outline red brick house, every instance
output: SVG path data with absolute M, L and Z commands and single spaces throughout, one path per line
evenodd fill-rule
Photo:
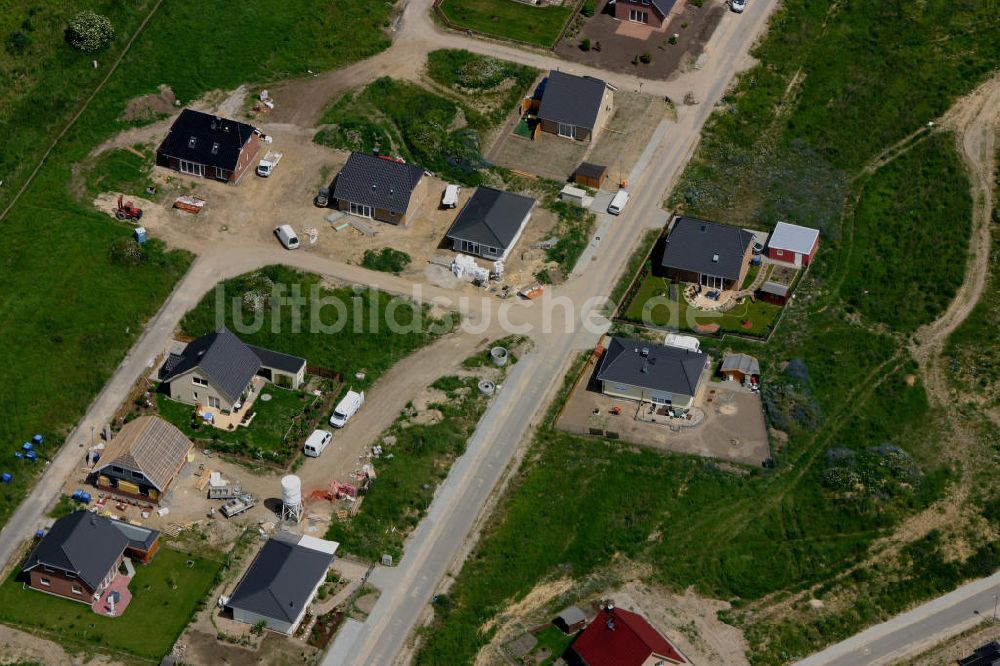
M 237 184 L 246 172 L 253 164 L 261 146 L 263 134 L 258 129 L 248 124 L 185 108 L 174 122 L 169 132 L 157 150 L 156 164 L 182 173 Z
M 567 654 L 569 663 L 584 666 L 644 666 L 689 664 L 688 660 L 665 638 L 640 615 L 616 608 L 610 603 L 602 609 L 586 629 L 574 640 Z
M 778 222 L 768 241 L 767 248 L 767 255 L 769 259 L 802 267 L 808 266 L 814 258 L 819 246 L 819 230 L 783 222 Z
M 48 532 L 30 553 L 22 569 L 29 587 L 47 593 L 88 604 L 93 603 L 114 580 L 124 557 L 128 555 L 146 563 L 159 547 L 159 532 L 114 520 L 83 510 L 79 510 L 56 521 Z
M 617 19 L 651 26 L 656 29 L 663 29 L 669 22 L 672 16 L 680 12 L 684 2 L 676 0 L 614 0 L 614 14 Z

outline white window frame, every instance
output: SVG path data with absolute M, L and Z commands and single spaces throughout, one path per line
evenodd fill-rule
M 558 136 L 566 138 L 575 138 L 575 126 L 571 124 L 559 122 L 558 125 L 558 131 L 557 129 Z
M 629 9 L 629 21 L 641 24 L 648 24 L 648 12 L 643 11 L 639 10 Z
M 221 402 L 219 398 L 215 396 L 208 396 L 208 403 L 210 408 L 221 409 Z
M 349 205 L 349 212 L 353 215 L 368 218 L 373 218 L 373 208 L 372 206 L 350 202 Z
M 203 177 L 205 173 L 205 168 L 203 164 L 181 159 L 183 160 L 179 160 L 179 169 L 181 173 Z
M 196 376 L 192 376 L 192 384 L 200 386 L 208 386 L 209 384 L 208 380 Z
M 43 586 L 50 587 L 51 583 L 50 579 L 44 577 L 40 577 L 39 579 L 39 583 Z
M 82 595 L 83 591 L 81 587 L 77 585 L 71 585 L 71 590 L 73 594 Z

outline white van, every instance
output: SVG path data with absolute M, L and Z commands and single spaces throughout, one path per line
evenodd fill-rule
M 619 215 L 622 211 L 629 200 L 629 192 L 623 189 L 620 189 L 613 198 L 608 207 L 608 213 L 615 215 Z
M 333 434 L 329 431 L 317 429 L 308 437 L 304 444 L 304 455 L 312 457 L 319 457 L 331 441 Z
M 330 425 L 337 428 L 341 428 L 345 426 L 348 419 L 354 415 L 362 405 L 364 401 L 364 392 L 355 392 L 351 389 L 340 402 L 335 409 L 329 420 Z
M 448 184 L 443 194 L 441 204 L 442 208 L 451 209 L 456 208 L 457 206 L 459 195 L 460 186 L 453 184 Z
M 299 240 L 293 228 L 288 224 L 278 226 L 274 229 L 274 233 L 277 237 L 279 241 L 286 249 L 293 250 L 299 248 Z

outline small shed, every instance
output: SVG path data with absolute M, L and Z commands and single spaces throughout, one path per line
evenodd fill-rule
M 572 634 L 584 628 L 586 624 L 586 619 L 585 615 L 581 609 L 575 606 L 570 606 L 561 611 L 553 621 L 553 624 L 566 634 Z
M 755 357 L 745 354 L 726 354 L 723 359 L 720 371 L 723 376 L 728 380 L 735 381 L 742 383 L 759 381 L 760 373 L 759 362 Z
M 771 281 L 765 281 L 757 290 L 755 297 L 765 302 L 782 306 L 786 304 L 788 300 L 790 291 L 789 285 Z
M 596 189 L 600 189 L 607 178 L 608 172 L 607 166 L 603 165 L 599 165 L 583 161 L 573 174 L 573 181 L 577 184 L 582 185 Z

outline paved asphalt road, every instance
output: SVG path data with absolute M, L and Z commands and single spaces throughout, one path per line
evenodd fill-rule
M 797 666 L 872 666 L 895 663 L 920 653 L 948 638 L 963 632 L 982 622 L 992 622 L 1000 598 L 1000 572 L 989 577 L 971 582 L 945 595 L 897 616 L 882 624 L 874 626 L 842 642 L 834 645 L 799 662 Z
M 533 336 L 537 348 L 521 360 L 481 422 L 464 455 L 456 462 L 444 484 L 439 488 L 428 514 L 414 532 L 399 563 L 393 569 L 377 568 L 370 581 L 383 592 L 364 624 L 351 623 L 338 636 L 323 662 L 324 666 L 381 665 L 393 663 L 462 546 L 533 420 L 539 416 L 553 387 L 561 381 L 567 366 L 577 351 L 593 348 L 600 335 L 575 324 L 569 332 L 559 324 Z M 766 24 L 767 16 L 777 3 L 773 0 L 762 0 L 754 5 L 754 11 L 741 17 L 726 16 L 708 47 L 712 55 L 703 71 L 703 105 L 678 108 L 678 122 L 656 133 L 660 141 L 638 162 L 645 172 L 631 174 L 632 201 L 599 246 L 588 252 L 590 266 L 577 268 L 573 279 L 556 292 L 557 297 L 568 297 L 578 308 L 578 322 L 589 313 L 583 304 L 593 297 L 607 294 L 628 258 L 643 229 L 662 223 L 661 203 L 665 192 L 675 182 L 694 150 L 704 124 L 732 77 L 749 62 L 745 55 Z M 460 46 L 477 51 L 485 50 L 480 43 L 463 39 Z M 535 313 L 545 307 L 544 302 L 533 304 Z

